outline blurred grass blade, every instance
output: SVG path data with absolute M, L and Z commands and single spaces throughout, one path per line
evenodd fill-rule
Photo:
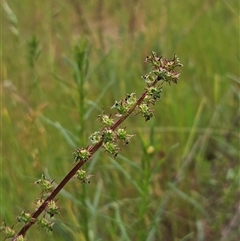
M 132 166 L 133 167 L 135 171 L 142 172 L 142 171 L 141 167 L 132 161 L 125 157 L 119 154 L 118 157 L 120 159 L 130 166 Z
M 141 192 L 143 192 L 139 185 L 137 183 L 125 169 L 124 171 L 124 168 L 119 164 L 118 163 L 115 159 L 111 158 L 109 158 L 110 161 L 114 167 L 115 168 L 122 172 L 124 176 L 125 176 L 127 180 L 131 182 L 135 187 L 139 193 L 140 194 L 142 195 L 143 193 Z
M 240 84 L 240 77 L 238 77 L 238 76 L 231 73 L 229 73 L 228 72 L 227 77 L 232 80 L 238 84 Z
M 95 194 L 93 200 L 93 202 L 91 202 L 88 198 L 86 202 L 88 206 L 89 210 L 90 211 L 92 216 L 90 217 L 93 218 L 93 214 L 95 216 L 98 211 L 98 207 L 102 191 L 102 186 L 103 188 L 102 182 L 98 182 L 97 185 Z
M 30 67 L 33 69 L 35 65 L 35 63 L 39 57 L 41 53 L 42 47 L 40 45 L 39 39 L 36 35 L 32 35 L 30 39 L 27 42 L 27 59 Z
M 9 20 L 12 25 L 11 24 L 10 29 L 15 36 L 19 37 L 18 22 L 18 20 L 16 16 L 8 4 L 7 1 L 3 1 L 2 4 L 4 10 Z
M 102 186 L 102 182 L 98 182 L 97 185 L 96 191 L 94 196 L 93 205 L 95 209 L 96 211 L 99 204 L 100 199 L 103 185 Z
M 121 218 L 121 216 L 119 211 L 119 207 L 120 206 L 116 205 L 115 213 L 115 217 L 121 231 L 121 236 L 124 238 L 121 240 L 127 241 L 131 241 L 131 240 L 128 235 L 126 229 L 125 225 Z
M 11 23 L 12 24 L 16 26 L 18 23 L 17 17 L 16 16 L 10 7 L 7 3 L 7 1 L 3 1 L 2 6 L 3 4 L 3 8 L 6 13 L 8 18 Z
M 189 241 L 194 240 L 194 233 L 192 232 L 188 234 L 179 241 Z
M 170 189 L 171 190 L 184 200 L 191 204 L 198 210 L 208 218 L 209 218 L 209 215 L 208 214 L 198 202 L 194 199 L 180 190 L 174 185 L 172 183 L 168 183 L 168 186 Z
M 149 228 L 148 234 L 146 238 L 146 241 L 150 241 L 154 240 L 154 237 L 156 237 L 156 233 L 160 232 L 158 239 L 161 240 L 161 233 L 159 229 L 159 223 L 162 218 L 165 208 L 169 200 L 170 196 L 170 191 L 166 191 L 165 195 L 161 198 L 160 204 L 158 208 L 155 213 L 154 217 L 152 219 L 151 226 Z
M 84 117 L 85 120 L 88 119 L 88 118 L 94 109 L 101 109 L 97 107 L 97 103 L 103 98 L 106 92 L 109 88 L 116 80 L 116 78 L 111 78 L 111 79 L 105 87 L 104 87 L 99 95 L 94 102 L 92 101 L 85 101 L 89 104 L 92 104 L 90 105 L 92 106 L 87 109 L 85 114 Z
M 184 156 L 184 159 L 188 152 L 189 153 L 192 146 L 192 142 L 193 143 L 197 128 L 196 128 L 198 124 L 201 119 L 201 117 L 200 119 L 203 109 L 203 108 L 206 103 L 206 99 L 204 97 L 201 102 L 198 108 L 197 113 L 195 117 L 193 125 L 187 141 L 183 152 L 183 158 Z
M 204 241 L 205 239 L 204 230 L 204 226 L 201 220 L 197 220 L 196 224 L 197 230 L 197 241 Z
M 83 206 L 81 201 L 69 192 L 64 189 L 62 189 L 60 193 L 60 194 L 66 198 L 67 199 L 73 201 L 73 203 L 82 208 Z
M 49 125 L 50 125 L 56 128 L 62 135 L 71 148 L 75 148 L 77 147 L 77 143 L 76 145 L 78 139 L 74 134 L 65 128 L 58 122 L 53 122 L 53 121 L 49 119 L 44 116 L 39 117 L 46 123 Z
M 64 241 L 69 241 L 73 240 L 74 235 L 74 231 L 62 222 L 56 222 L 54 226 L 54 228 L 55 232 L 59 234 Z
M 95 194 L 92 203 L 92 197 L 91 199 L 87 198 L 86 200 L 86 204 L 88 208 L 89 223 L 89 227 L 91 227 L 91 231 L 92 235 L 91 236 L 91 240 L 96 240 L 97 236 L 98 225 L 97 218 L 98 214 L 100 213 L 99 210 L 99 204 L 101 196 L 102 190 L 102 186 L 103 188 L 102 182 L 98 182 L 97 185 Z

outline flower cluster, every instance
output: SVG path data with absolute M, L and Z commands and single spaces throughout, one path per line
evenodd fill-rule
M 32 220 L 28 220 L 24 221 L 23 217 L 25 217 L 27 213 L 23 216 L 23 214 L 20 215 L 19 220 L 20 221 L 22 221 L 26 223 L 32 222 L 36 222 L 38 226 L 38 228 L 43 229 L 50 231 L 54 230 L 53 229 L 54 222 L 53 222 L 49 219 L 60 213 L 60 209 L 57 205 L 55 200 L 50 200 L 49 202 L 48 200 L 46 207 L 45 207 L 43 216 L 37 219 L 36 220 L 32 218 L 32 215 L 28 214 L 29 218 Z M 41 197 L 37 198 L 35 203 L 36 211 L 43 204 L 45 199 L 43 198 L 47 198 L 54 189 L 54 185 L 53 182 L 55 181 L 48 180 L 44 174 L 42 174 L 41 178 L 37 180 L 34 184 L 37 184 L 42 188 Z
M 143 103 L 139 105 L 139 113 L 140 113 L 143 118 L 144 116 L 145 121 L 148 121 L 153 117 L 154 113 L 153 115 L 153 110 L 150 108 L 148 104 L 144 103 Z
M 11 227 L 7 226 L 5 222 L 4 221 L 1 227 L 0 226 L 0 231 L 2 232 L 5 237 L 5 239 L 9 238 L 13 238 L 15 236 L 16 232 L 13 228 L 14 227 Z
M 90 137 L 91 142 L 94 144 L 101 142 L 102 143 L 101 145 L 104 149 L 104 150 L 110 154 L 114 157 L 116 157 L 117 156 L 120 149 L 117 144 L 118 141 L 123 141 L 124 144 L 128 144 L 133 135 L 129 135 L 124 128 L 117 128 L 116 130 L 112 130 L 114 129 L 110 127 L 105 127 L 101 130 L 103 131 L 94 132 Z
M 149 121 L 154 115 L 154 109 L 149 106 L 155 105 L 157 101 L 161 98 L 162 90 L 162 86 L 164 82 L 171 84 L 171 82 L 176 83 L 180 75 L 175 69 L 182 66 L 176 54 L 172 60 L 168 60 L 162 57 L 158 57 L 154 51 L 150 56 L 147 56 L 145 62 L 152 64 L 152 70 L 146 75 L 142 76 L 146 83 L 146 90 L 138 100 L 135 93 L 128 94 L 122 99 L 114 103 L 111 108 L 114 112 L 110 114 L 106 114 L 104 110 L 98 117 L 98 119 L 103 126 L 102 130 L 96 131 L 90 135 L 89 139 L 93 145 L 100 145 L 103 149 L 114 157 L 118 155 L 120 149 L 117 143 L 121 139 L 125 144 L 128 144 L 132 136 L 128 134 L 125 129 L 119 127 L 120 124 L 134 111 L 142 116 L 145 120 L 145 121 Z M 75 161 L 86 161 L 92 156 L 88 148 L 86 149 L 78 148 L 73 154 Z
M 83 183 L 90 183 L 89 179 L 94 175 L 89 175 L 88 176 L 87 171 L 81 169 L 79 170 L 78 170 L 74 177 L 81 181 Z
M 150 63 L 152 66 L 152 70 L 147 74 L 141 77 L 145 80 L 147 86 L 146 89 L 145 96 L 142 102 L 138 106 L 138 113 L 140 113 L 142 117 L 144 117 L 146 121 L 150 120 L 153 116 L 154 110 L 150 108 L 150 105 L 155 105 L 156 102 L 161 98 L 162 90 L 162 86 L 166 81 L 170 86 L 172 82 L 176 84 L 178 79 L 179 79 L 180 73 L 175 70 L 177 67 L 181 67 L 182 65 L 179 60 L 179 59 L 175 54 L 173 59 L 172 60 L 168 60 L 162 57 L 158 57 L 154 51 L 150 56 L 147 56 L 145 62 Z
M 59 208 L 54 200 L 50 200 L 49 202 L 48 200 L 46 207 L 44 208 L 44 212 L 42 217 L 36 218 L 33 217 L 33 214 L 29 213 L 30 212 L 22 211 L 21 213 L 17 218 L 18 223 L 22 223 L 25 225 L 31 223 L 36 223 L 38 227 L 39 228 L 44 229 L 48 231 L 52 231 L 54 223 L 49 219 L 51 218 L 55 215 L 60 213 Z M 47 198 L 54 189 L 53 181 L 48 180 L 44 174 L 42 174 L 41 178 L 37 180 L 37 181 L 33 183 L 36 184 L 40 186 L 42 190 L 40 199 L 38 197 L 35 203 L 36 209 L 37 211 L 41 205 L 44 203 L 44 199 Z M 0 230 L 4 234 L 6 238 L 12 238 L 16 241 L 24 241 L 27 239 L 22 235 L 16 235 L 16 233 L 14 229 L 8 226 L 4 223 L 1 227 Z
M 39 229 L 43 229 L 47 231 L 53 231 L 54 222 L 52 222 L 47 218 L 44 216 L 42 218 L 41 216 L 38 220 L 37 224 Z
M 62 181 L 55 188 L 54 181 L 48 180 L 44 174 L 42 174 L 41 178 L 34 183 L 40 186 L 42 190 L 40 197 L 36 199 L 35 205 L 36 207 L 35 213 L 31 214 L 28 212 L 23 211 L 17 218 L 18 222 L 21 222 L 25 225 L 17 235 L 12 226 L 11 228 L 4 223 L 0 228 L 0 231 L 3 232 L 6 238 L 13 238 L 14 241 L 21 241 L 26 240 L 24 237 L 27 231 L 32 225 L 36 223 L 40 229 L 44 229 L 52 232 L 54 223 L 51 221 L 53 216 L 59 214 L 60 209 L 56 203 L 55 197 L 71 178 L 76 178 L 82 183 L 90 183 L 89 179 L 94 175 L 88 175 L 86 171 L 82 170 L 82 166 L 89 160 L 99 148 L 103 148 L 105 152 L 107 152 L 115 158 L 119 152 L 119 142 L 123 142 L 123 145 L 127 145 L 133 136 L 127 133 L 126 128 L 122 128 L 121 125 L 129 115 L 133 113 L 138 114 L 148 121 L 154 116 L 154 106 L 161 97 L 163 85 L 165 83 L 171 84 L 172 83 L 177 83 L 180 73 L 175 69 L 182 66 L 176 54 L 172 60 L 168 60 L 162 57 L 157 56 L 156 52 L 152 52 L 150 56 L 147 56 L 145 62 L 150 63 L 153 69 L 148 73 L 141 77 L 146 81 L 145 91 L 137 98 L 135 93 L 128 94 L 122 99 L 114 103 L 111 108 L 113 113 L 107 114 L 103 111 L 98 117 L 98 119 L 102 125 L 102 129 L 91 134 L 89 138 L 92 144 L 84 148 L 78 148 L 72 153 L 75 165 Z M 149 154 L 153 151 L 149 149 Z
M 113 109 L 117 110 L 117 112 L 116 116 L 120 117 L 128 112 L 132 107 L 133 106 L 135 105 L 137 100 L 135 94 L 136 93 L 130 93 L 132 94 L 127 94 L 125 98 L 119 101 L 115 101 L 114 105 L 110 108 Z
M 17 218 L 18 222 L 28 223 L 29 222 L 34 222 L 35 221 L 32 217 L 30 213 L 23 211 Z
M 142 76 L 145 80 L 148 85 L 154 85 L 155 80 L 159 81 L 162 80 L 163 82 L 167 82 L 170 85 L 172 82 L 176 84 L 181 74 L 177 72 L 176 73 L 175 68 L 184 66 L 180 63 L 179 59 L 175 54 L 173 59 L 172 60 L 168 60 L 162 57 L 158 57 L 154 51 L 150 56 L 147 56 L 145 62 L 150 63 L 152 66 L 152 71 L 146 75 Z
M 91 154 L 89 150 L 87 149 L 89 148 L 80 148 L 76 149 L 73 153 L 72 152 L 74 159 L 75 162 L 80 161 L 86 162 L 91 156 Z
M 105 126 L 110 127 L 114 124 L 114 119 L 110 118 L 112 117 L 106 114 L 104 113 L 106 112 L 101 112 L 103 113 L 98 116 L 98 120 Z
M 41 187 L 42 191 L 42 195 L 44 196 L 49 194 L 54 188 L 53 182 L 55 181 L 51 181 L 47 179 L 44 173 L 43 173 L 41 177 L 41 178 L 34 182 L 34 184 L 38 184 Z

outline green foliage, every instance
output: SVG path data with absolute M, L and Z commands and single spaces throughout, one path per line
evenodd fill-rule
M 16 217 L 25 209 L 27 213 L 35 208 L 32 204 L 40 191 L 33 184 L 44 171 L 47 179 L 59 183 L 73 162 L 71 155 L 72 149 L 89 144 L 86 136 L 98 129 L 96 118 L 103 108 L 109 110 L 114 102 L 132 92 L 139 94 L 144 84 L 139 76 L 149 72 L 141 62 L 152 49 L 165 56 L 177 53 L 184 65 L 181 80 L 177 86 L 173 85 L 164 91 L 149 89 L 149 100 L 160 99 L 153 117 L 147 124 L 140 118 L 131 117 L 127 122 L 127 132 L 137 134 L 116 158 L 108 157 L 101 151 L 87 164 L 84 183 L 71 181 L 61 193 L 57 202 L 61 212 L 54 220 L 53 232 L 45 233 L 34 228 L 28 232 L 29 238 L 37 236 L 39 240 L 149 240 L 236 240 L 239 235 L 236 224 L 231 228 L 238 213 L 237 204 L 239 190 L 239 54 L 236 50 L 238 43 L 239 7 L 236 1 L 186 1 L 184 5 L 179 1 L 140 1 L 124 4 L 120 1 L 97 1 L 81 3 L 77 1 L 14 1 L 3 1 L 2 23 L 2 58 L 1 85 L 3 90 L 1 114 L 3 126 L 1 136 L 3 146 L 1 157 L 1 219 L 6 223 L 0 228 L 7 232 L 16 221 Z M 145 115 L 147 119 L 151 114 L 145 106 L 139 115 Z M 87 177 L 92 174 L 91 183 L 86 185 Z M 46 221 L 45 228 L 53 225 Z M 37 88 L 32 88 L 32 83 L 37 84 Z M 29 65 L 32 60 L 34 69 Z
M 27 53 L 28 53 L 27 57 L 30 68 L 34 68 L 36 60 L 38 59 L 41 52 L 41 47 L 39 45 L 39 40 L 34 34 L 29 40 L 27 44 L 27 49 L 28 47 Z

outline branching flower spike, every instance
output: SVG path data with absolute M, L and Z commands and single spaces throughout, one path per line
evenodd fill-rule
M 47 179 L 44 174 L 35 183 L 41 187 L 42 191 L 41 196 L 36 199 L 35 204 L 36 208 L 33 213 L 23 212 L 18 216 L 18 221 L 24 224 L 22 228 L 18 233 L 13 229 L 4 224 L 1 228 L 1 230 L 7 238 L 12 238 L 12 241 L 23 240 L 29 228 L 36 223 L 39 228 L 49 231 L 53 231 L 54 222 L 51 221 L 52 217 L 60 213 L 56 201 L 55 197 L 72 178 L 78 179 L 82 183 L 89 183 L 89 178 L 94 175 L 88 175 L 86 171 L 82 170 L 82 166 L 91 159 L 96 152 L 101 148 L 115 158 L 116 158 L 120 150 L 119 142 L 121 142 L 125 145 L 129 143 L 133 135 L 127 133 L 127 129 L 120 126 L 132 113 L 136 116 L 138 114 L 143 117 L 145 121 L 149 121 L 154 115 L 154 107 L 158 100 L 160 100 L 164 83 L 171 85 L 173 83 L 177 84 L 180 74 L 177 69 L 182 66 L 177 56 L 175 54 L 172 60 L 168 60 L 162 57 L 157 56 L 156 52 L 152 52 L 151 55 L 147 56 L 145 62 L 151 64 L 151 71 L 148 73 L 142 76 L 146 84 L 143 93 L 137 98 L 135 93 L 127 94 L 123 99 L 116 101 L 112 104 L 111 113 L 107 114 L 104 110 L 98 117 L 98 119 L 102 125 L 102 129 L 94 132 L 89 138 L 91 142 L 90 146 L 77 148 L 72 154 L 75 165 L 58 185 L 53 184 L 53 181 Z

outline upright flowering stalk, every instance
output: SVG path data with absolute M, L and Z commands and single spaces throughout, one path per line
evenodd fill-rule
M 157 56 L 156 52 L 152 52 L 151 55 L 147 56 L 145 62 L 150 64 L 152 68 L 150 72 L 141 77 L 144 79 L 146 84 L 145 89 L 138 99 L 135 93 L 127 94 L 123 99 L 116 101 L 112 106 L 112 112 L 110 115 L 103 112 L 98 116 L 98 119 L 102 125 L 102 129 L 91 134 L 89 138 L 92 144 L 84 148 L 80 147 L 73 152 L 73 158 L 76 164 L 57 186 L 55 187 L 52 181 L 47 179 L 43 173 L 42 177 L 34 183 L 40 186 L 42 190 L 41 197 L 37 198 L 36 203 L 36 210 L 31 214 L 24 211 L 18 216 L 18 221 L 23 223 L 24 225 L 18 233 L 4 223 L 1 229 L 8 238 L 12 238 L 13 241 L 25 240 L 25 236 L 29 228 L 36 223 L 40 229 L 41 228 L 52 231 L 54 223 L 52 223 L 51 218 L 55 215 L 59 213 L 59 208 L 56 203 L 57 201 L 55 198 L 62 188 L 67 184 L 70 179 L 74 178 L 78 179 L 81 183 L 89 183 L 89 178 L 93 175 L 88 175 L 87 172 L 81 169 L 84 164 L 91 159 L 97 150 L 101 148 L 106 152 L 116 158 L 120 150 L 118 143 L 128 144 L 133 136 L 127 133 L 126 128 L 122 128 L 121 124 L 125 121 L 127 117 L 133 113 L 142 116 L 148 122 L 154 115 L 154 106 L 161 97 L 162 89 L 164 83 L 168 83 L 170 85 L 173 83 L 177 84 L 180 74 L 176 69 L 183 66 L 175 54 L 172 60 L 168 60 L 162 57 Z

